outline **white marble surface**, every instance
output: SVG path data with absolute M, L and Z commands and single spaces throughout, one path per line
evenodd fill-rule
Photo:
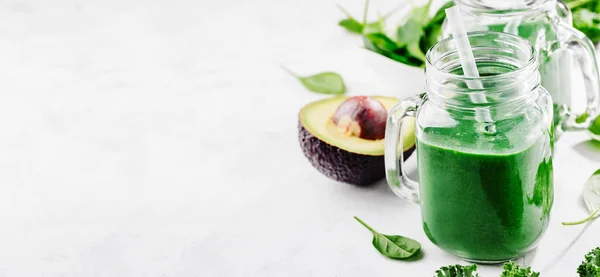
M 333 0 L 276 1 L 138 0 L 0 0 L 0 188 L 0 276 L 200 276 L 204 277 L 255 276 L 430 276 L 441 265 L 460 262 L 429 244 L 420 228 L 418 206 L 397 199 L 382 181 L 374 187 L 362 189 L 331 181 L 314 170 L 301 154 L 296 137 L 297 114 L 301 106 L 322 96 L 311 94 L 277 67 L 281 62 L 303 74 L 329 69 L 343 73 L 352 94 L 413 94 L 412 83 L 392 90 L 369 68 L 357 46 L 361 43 L 335 26 L 340 15 Z M 567 251 L 561 252 L 582 229 L 561 227 L 558 222 L 587 214 L 579 201 L 581 186 L 589 174 L 600 166 L 600 146 L 593 146 L 583 132 L 564 135 L 556 150 L 556 171 L 557 199 L 553 222 L 536 255 L 527 259 L 547 277 L 573 277 L 576 266 L 589 249 L 600 244 L 600 223 L 591 226 Z M 382 257 L 370 246 L 371 235 L 351 218 L 356 214 L 383 232 L 407 235 L 422 242 L 425 256 L 418 262 L 393 261 Z M 362 0 L 339 1 L 358 15 L 362 10 Z M 397 4 L 385 1 L 372 1 L 379 11 Z M 498 267 L 483 267 L 481 273 L 497 277 Z

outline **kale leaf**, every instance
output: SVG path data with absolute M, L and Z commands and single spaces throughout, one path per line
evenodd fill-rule
M 505 263 L 503 268 L 504 270 L 501 275 L 500 277 L 539 277 L 541 273 L 531 271 L 530 267 L 526 268 L 522 268 L 511 261 L 512 262 Z
M 445 266 L 436 271 L 436 275 L 433 277 L 479 277 L 478 273 L 476 271 L 478 266 L 474 264 L 469 266 L 455 265 L 449 266 Z
M 577 271 L 580 277 L 600 277 L 600 247 L 594 249 L 584 256 L 585 258 L 578 268 Z

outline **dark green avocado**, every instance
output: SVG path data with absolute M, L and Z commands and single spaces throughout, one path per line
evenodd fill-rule
M 334 180 L 359 186 L 365 186 L 385 178 L 384 153 L 384 139 L 363 139 L 357 136 L 350 135 L 346 132 L 341 131 L 333 121 L 333 115 L 341 104 L 349 98 L 344 96 L 340 96 L 317 101 L 307 105 L 300 111 L 298 128 L 300 145 L 304 154 L 315 168 L 324 175 Z M 408 158 L 413 152 L 415 148 L 414 119 L 408 119 L 405 123 L 403 128 L 404 158 Z M 394 107 L 400 100 L 388 97 L 372 97 L 382 103 L 387 111 Z

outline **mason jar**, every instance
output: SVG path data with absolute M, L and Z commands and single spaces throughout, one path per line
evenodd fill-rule
M 557 135 L 561 134 L 565 130 L 576 130 L 587 129 L 598 114 L 600 102 L 600 81 L 594 45 L 585 35 L 572 27 L 571 13 L 564 4 L 556 0 L 532 0 L 520 1 L 492 0 L 454 0 L 460 8 L 468 31 L 494 31 L 514 34 L 526 39 L 532 44 L 538 53 L 539 68 L 542 86 L 548 90 L 552 96 L 554 103 L 554 117 Z M 449 26 L 445 23 L 444 32 L 445 36 L 450 36 Z
M 496 263 L 519 257 L 534 248 L 548 226 L 550 212 L 553 202 L 553 109 L 551 95 L 541 86 L 537 55 L 527 40 L 510 34 L 485 31 L 469 33 L 468 37 L 472 47 L 480 77 L 464 77 L 453 39 L 445 39 L 430 49 L 426 56 L 426 94 L 404 100 L 390 111 L 385 138 L 385 162 L 388 184 L 399 197 L 421 204 L 423 230 L 430 240 L 442 249 L 463 259 L 481 263 Z M 416 145 L 419 182 L 410 179 L 403 170 L 402 138 L 400 132 L 405 117 L 416 117 Z

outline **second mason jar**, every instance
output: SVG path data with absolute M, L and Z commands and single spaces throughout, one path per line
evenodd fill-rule
M 526 40 L 510 34 L 490 32 L 473 32 L 469 36 L 480 77 L 464 77 L 453 39 L 447 39 L 438 43 L 427 53 L 426 76 L 426 94 L 402 101 L 390 113 L 387 126 L 385 157 L 388 183 L 397 195 L 421 205 L 423 229 L 431 241 L 444 250 L 464 259 L 477 262 L 499 262 L 519 257 L 534 248 L 547 227 L 553 200 L 553 167 L 552 162 L 553 146 L 552 101 L 550 95 L 540 84 L 537 57 L 533 48 Z M 401 129 L 402 121 L 404 117 L 416 117 L 417 162 L 419 182 L 409 179 L 402 169 Z
M 587 129 L 598 114 L 600 106 L 600 78 L 598 74 L 598 67 L 593 43 L 582 33 L 572 27 L 572 20 L 570 11 L 562 2 L 554 0 L 503 1 L 492 0 L 456 0 L 455 3 L 460 7 L 468 31 L 494 31 L 514 34 L 526 39 L 533 45 L 538 54 L 539 68 L 542 86 L 549 91 L 552 96 L 554 104 L 554 119 L 557 136 L 565 130 L 576 130 Z M 450 35 L 449 29 L 444 27 L 446 36 Z M 582 83 L 579 87 L 573 85 L 577 83 Z

